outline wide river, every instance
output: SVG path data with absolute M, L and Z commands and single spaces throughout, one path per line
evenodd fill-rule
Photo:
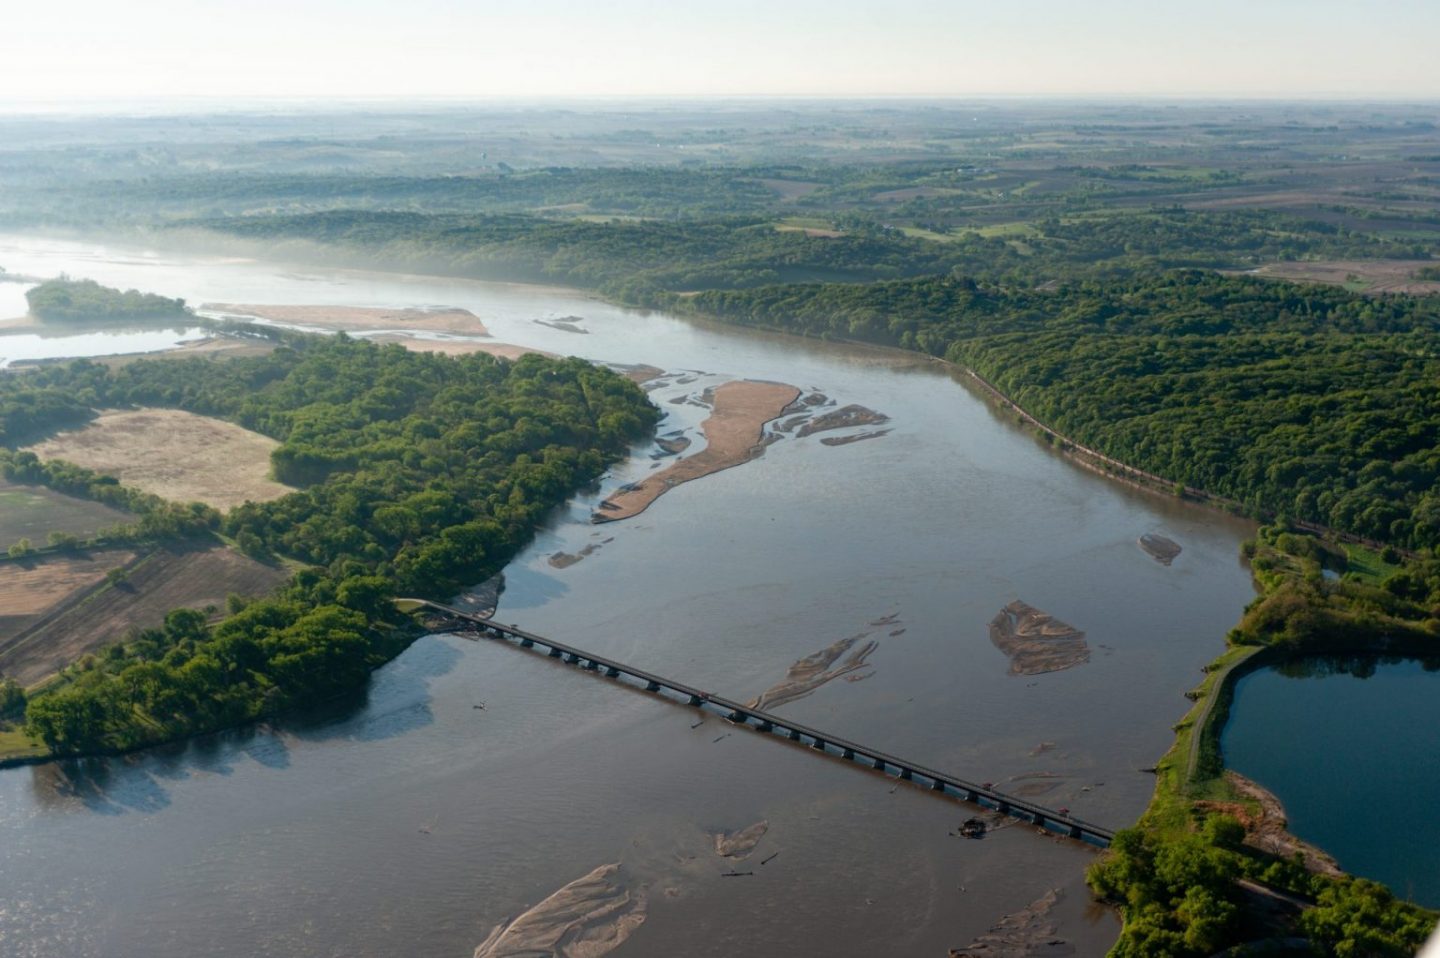
M 469 956 L 497 925 L 605 863 L 646 919 L 614 955 L 945 955 L 1056 890 L 1059 902 L 1040 920 L 1069 945 L 1045 953 L 1101 954 L 1119 931 L 1114 913 L 1090 903 L 1082 877 L 1093 850 L 1012 826 L 971 842 L 950 835 L 974 810 L 844 763 L 694 713 L 514 647 L 429 636 L 376 675 L 365 700 L 323 715 L 123 759 L 0 770 L 0 956 Z M 1118 828 L 1135 820 L 1154 787 L 1148 768 L 1172 744 L 1171 726 L 1253 590 L 1237 553 L 1246 523 L 1108 482 L 1070 463 L 996 414 L 949 370 L 914 357 L 746 332 L 620 309 L 566 290 L 344 271 L 0 236 L 0 264 L 15 273 L 78 276 L 202 302 L 466 307 L 500 340 L 608 362 L 652 364 L 674 375 L 651 394 L 668 416 L 660 430 L 693 429 L 707 411 L 683 398 L 730 377 L 779 380 L 888 414 L 889 435 L 843 446 L 787 437 L 754 462 L 676 488 L 636 519 L 594 527 L 587 520 L 601 495 L 653 468 L 648 443 L 550 523 L 510 567 L 497 618 L 740 699 L 777 683 L 796 660 L 860 632 L 879 643 L 863 669 L 779 710 L 821 728 Z M 1085 631 L 1090 662 L 1039 676 L 1012 676 L 986 625 L 1017 598 Z M 769 821 L 756 854 L 741 863 L 716 856 L 710 834 Z M 1185 550 L 1165 567 L 1136 547 L 1144 532 L 1167 534 Z M 538 323 L 579 316 L 584 335 Z M 566 569 L 547 559 L 600 546 Z

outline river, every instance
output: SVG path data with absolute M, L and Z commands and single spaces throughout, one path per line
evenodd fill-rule
M 888 414 L 888 436 L 841 446 L 785 438 L 756 461 L 674 489 L 638 518 L 593 527 L 587 519 L 602 496 L 654 467 L 648 443 L 558 514 L 509 568 L 497 618 L 740 699 L 780 681 L 793 661 L 862 631 L 878 643 L 863 681 L 835 681 L 779 710 L 818 727 L 1115 827 L 1135 820 L 1154 787 L 1146 769 L 1167 749 L 1191 688 L 1254 592 L 1237 552 L 1247 523 L 1109 482 L 1072 464 L 996 414 L 951 371 L 913 356 L 785 338 L 619 309 L 573 291 L 292 266 L 11 236 L 0 238 L 0 264 L 16 274 L 76 276 L 202 302 L 466 307 L 501 340 L 602 361 L 651 364 L 675 375 L 652 394 L 667 416 L 660 432 L 694 427 L 707 411 L 680 399 L 730 377 L 779 380 Z M 645 899 L 645 921 L 614 955 L 946 954 L 1056 889 L 1061 897 L 1047 919 L 1074 955 L 1100 954 L 1119 932 L 1114 913 L 1089 903 L 1082 876 L 1092 850 L 1013 826 L 972 842 L 949 834 L 974 810 L 833 760 L 692 713 L 513 647 L 428 636 L 376 675 L 364 700 L 307 718 L 126 758 L 0 771 L 0 953 L 8 956 L 375 955 L 469 956 L 496 925 L 602 864 L 619 862 L 626 888 Z M 1036 676 L 1011 676 L 986 624 L 1016 598 L 1084 630 L 1093 653 L 1087 665 Z M 764 820 L 770 828 L 753 857 L 740 865 L 714 855 L 708 834 Z M 1185 550 L 1163 567 L 1135 545 L 1144 532 L 1163 532 Z M 578 564 L 557 570 L 548 556 L 599 546 Z M 578 315 L 585 336 L 534 322 Z

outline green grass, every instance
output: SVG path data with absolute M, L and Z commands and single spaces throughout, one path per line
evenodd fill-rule
M 0 727 L 0 760 L 37 757 L 47 754 L 47 750 L 43 744 L 37 740 L 33 739 L 20 728 Z
M 985 237 L 994 237 L 998 236 L 1005 237 L 1036 236 L 1041 234 L 1034 225 L 1028 222 L 1015 222 L 995 224 L 975 228 L 971 231 Z
M 1346 572 L 1353 574 L 1358 578 L 1370 584 L 1378 585 L 1402 567 L 1384 562 L 1378 553 L 1359 545 L 1342 544 L 1348 559 Z
M 916 227 L 900 227 L 901 232 L 906 236 L 944 243 L 953 242 L 957 237 L 952 234 L 940 233 Z

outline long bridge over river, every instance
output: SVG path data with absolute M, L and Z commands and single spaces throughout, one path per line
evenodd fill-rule
M 629 679 L 655 695 L 700 709 L 719 712 L 732 723 L 808 746 L 813 750 L 880 771 L 906 781 L 929 784 L 930 791 L 1025 821 L 1042 829 L 1105 848 L 1113 838 L 1113 831 L 1072 816 L 1067 811 L 1053 810 L 999 791 L 989 784 L 977 784 L 966 780 L 744 704 L 563 643 L 432 601 L 402 598 L 399 602 L 413 611 L 428 607 L 443 618 L 441 631 L 469 633 L 536 651 L 614 680 Z

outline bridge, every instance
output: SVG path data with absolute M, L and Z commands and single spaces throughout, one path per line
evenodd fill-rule
M 808 746 L 815 751 L 865 766 L 905 781 L 928 784 L 929 791 L 1034 824 L 1039 828 L 1101 847 L 1109 847 L 1114 831 L 1072 816 L 1068 812 L 1053 810 L 1004 793 L 987 784 L 978 784 L 744 704 L 563 643 L 434 602 L 416 599 L 401 599 L 396 602 L 411 612 L 425 607 L 441 614 L 446 623 L 435 631 L 454 631 L 507 642 L 615 680 L 628 679 L 655 695 L 699 709 L 718 712 L 732 723 Z

